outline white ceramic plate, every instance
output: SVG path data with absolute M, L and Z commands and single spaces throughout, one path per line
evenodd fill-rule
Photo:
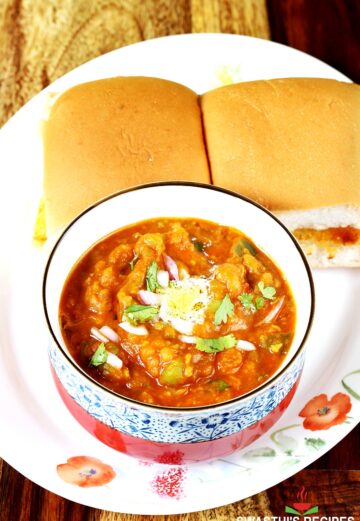
M 224 460 L 185 467 L 143 463 L 120 454 L 99 442 L 80 427 L 68 412 L 58 396 L 51 379 L 47 357 L 47 334 L 42 315 L 40 296 L 44 253 L 33 248 L 31 239 L 38 202 L 41 193 L 42 163 L 39 125 L 47 99 L 43 91 L 16 114 L 0 132 L 1 198 L 0 211 L 2 240 L 0 266 L 0 455 L 20 472 L 43 487 L 68 499 L 97 508 L 126 513 L 149 514 L 174 514 L 212 508 L 247 497 L 278 483 L 311 463 L 347 435 L 360 419 L 360 363 L 358 346 L 360 339 L 360 283 L 359 270 L 334 270 L 314 273 L 317 298 L 317 309 L 302 380 L 295 398 L 278 424 L 266 435 L 249 447 Z M 294 76 L 313 76 L 347 80 L 341 74 L 314 58 L 278 44 L 242 36 L 201 34 L 176 36 L 145 42 L 110 53 L 80 67 L 51 85 L 47 90 L 55 93 L 79 82 L 117 75 L 150 75 L 175 80 L 201 93 L 224 82 Z M 314 416 L 308 418 L 306 425 L 317 429 L 322 418 L 321 430 L 312 431 L 304 428 L 299 412 L 311 398 L 325 393 L 314 405 Z M 79 460 L 73 460 L 73 484 L 64 482 L 57 473 L 57 466 L 75 456 L 86 456 Z M 113 468 L 117 476 L 105 485 L 87 488 L 76 485 L 81 479 L 92 485 L 106 481 L 103 468 L 88 457 L 98 459 Z

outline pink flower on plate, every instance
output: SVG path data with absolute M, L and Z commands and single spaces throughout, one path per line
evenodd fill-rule
M 347 415 L 351 409 L 351 402 L 349 397 L 343 393 L 336 393 L 330 400 L 326 394 L 321 394 L 311 399 L 300 412 L 298 416 L 305 418 L 303 424 L 304 428 L 315 431 L 316 430 L 324 430 L 343 423 L 346 419 Z
M 85 456 L 76 456 L 68 459 L 66 463 L 57 465 L 57 472 L 60 478 L 64 481 L 71 484 L 77 485 L 84 488 L 104 485 L 110 482 L 116 477 L 116 473 L 109 465 L 105 464 L 96 458 Z
M 184 483 L 186 478 L 187 470 L 183 467 L 172 467 L 162 472 L 156 474 L 153 479 L 151 484 L 154 492 L 161 497 L 166 497 L 170 498 L 179 499 L 184 496 Z

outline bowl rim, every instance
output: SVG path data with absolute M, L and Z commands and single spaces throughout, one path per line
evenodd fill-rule
M 200 182 L 186 181 L 161 181 L 136 185 L 117 191 L 93 203 L 75 217 L 62 231 L 52 246 L 47 259 L 43 275 L 42 292 L 42 305 L 48 329 L 57 348 L 74 370 L 96 387 L 111 395 L 111 397 L 124 402 L 130 406 L 134 406 L 145 409 L 148 413 L 154 411 L 165 413 L 199 413 L 205 411 L 211 411 L 218 412 L 219 409 L 228 407 L 257 396 L 277 382 L 282 376 L 298 359 L 305 349 L 306 342 L 313 324 L 315 308 L 315 289 L 311 269 L 305 255 L 296 239 L 282 222 L 269 210 L 257 202 L 246 196 L 225 188 Z M 202 406 L 190 407 L 175 407 L 144 403 L 115 392 L 101 384 L 84 371 L 63 348 L 58 340 L 56 335 L 52 328 L 47 308 L 46 289 L 50 266 L 57 249 L 69 230 L 85 215 L 93 209 L 106 202 L 127 193 L 149 188 L 161 187 L 162 186 L 181 186 L 194 187 L 219 192 L 242 200 L 256 207 L 277 223 L 288 235 L 297 251 L 304 265 L 310 289 L 310 314 L 304 335 L 298 347 L 291 360 L 286 363 L 279 372 L 254 389 L 244 394 L 226 401 Z

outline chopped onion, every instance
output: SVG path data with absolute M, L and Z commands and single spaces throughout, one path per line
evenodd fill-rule
M 195 336 L 181 335 L 179 337 L 180 341 L 189 344 L 195 344 L 196 342 L 196 338 Z
M 192 361 L 195 363 L 199 362 L 202 358 L 202 355 L 199 353 L 195 353 L 197 354 L 192 355 Z
M 259 325 L 271 322 L 277 315 L 279 312 L 284 302 L 285 298 L 286 297 L 282 296 L 275 305 L 273 305 L 269 312 L 262 321 L 256 324 Z
M 159 285 L 165 288 L 168 287 L 170 278 L 169 276 L 169 272 L 164 270 L 159 270 L 157 273 L 157 281 Z
M 104 326 L 100 328 L 100 332 L 107 337 L 111 341 L 116 343 L 120 341 L 119 335 L 111 328 L 110 327 L 105 325 L 106 326 Z
M 242 340 L 238 340 L 237 343 L 236 347 L 241 350 L 248 351 L 252 351 L 256 350 L 256 346 L 252 343 L 248 341 Z
M 165 254 L 163 256 L 165 265 L 169 273 L 170 277 L 171 280 L 175 280 L 178 281 L 179 277 L 178 268 L 174 260 L 169 256 Z
M 108 337 L 103 334 L 98 328 L 94 327 L 92 327 L 90 331 L 90 336 L 95 339 L 101 342 L 106 343 L 109 341 Z
M 174 329 L 180 333 L 184 334 L 185 335 L 190 335 L 192 334 L 194 325 L 193 322 L 178 318 L 173 318 L 169 320 L 169 321 Z
M 123 323 L 119 323 L 119 327 L 123 329 L 125 331 L 131 334 L 142 336 L 144 336 L 148 335 L 148 332 L 145 326 L 133 326 L 131 323 L 127 322 L 121 322 Z
M 121 359 L 117 356 L 110 352 L 107 352 L 107 356 L 106 363 L 112 366 L 113 367 L 120 369 L 123 367 L 123 363 Z
M 231 324 L 229 331 L 234 332 L 234 331 L 245 330 L 247 329 L 247 325 L 245 321 L 240 319 Z
M 156 306 L 161 304 L 163 296 L 150 291 L 144 290 L 139 290 L 138 295 L 143 304 L 147 305 Z

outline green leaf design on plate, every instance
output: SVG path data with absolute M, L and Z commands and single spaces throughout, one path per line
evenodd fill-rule
M 300 459 L 298 458 L 289 458 L 281 464 L 280 469 L 283 470 L 287 470 L 288 468 L 293 466 L 299 463 L 300 461 Z
M 293 452 L 299 445 L 298 441 L 294 438 L 290 436 L 284 435 L 284 432 L 290 429 L 301 426 L 298 424 L 295 424 L 279 429 L 275 431 L 271 434 L 270 439 L 284 452 L 289 456 L 292 456 Z
M 310 447 L 316 450 L 319 450 L 326 445 L 326 443 L 323 439 L 319 438 L 305 438 L 305 442 L 306 446 Z
M 270 460 L 276 456 L 276 451 L 270 447 L 261 447 L 257 449 L 253 449 L 246 452 L 244 455 L 245 458 L 253 460 L 257 460 L 261 461 L 269 459 Z
M 344 377 L 341 382 L 346 391 L 354 398 L 360 401 L 360 394 L 352 388 L 348 382 L 346 380 L 351 376 L 356 374 L 360 374 L 360 370 L 355 370 L 357 371 L 353 371 L 344 376 Z

